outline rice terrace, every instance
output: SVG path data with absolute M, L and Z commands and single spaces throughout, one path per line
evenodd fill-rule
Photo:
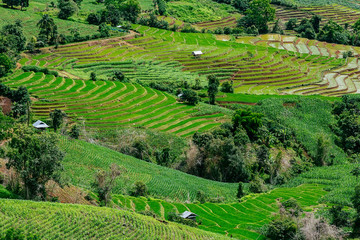
M 0 5 L 0 240 L 73 239 L 174 239 L 306 240 L 360 239 L 360 0 L 141 0 L 1 0 Z

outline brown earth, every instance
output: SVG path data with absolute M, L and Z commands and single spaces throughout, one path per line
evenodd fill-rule
M 0 107 L 4 115 L 8 115 L 11 111 L 11 109 L 12 103 L 10 99 L 6 97 L 0 96 Z

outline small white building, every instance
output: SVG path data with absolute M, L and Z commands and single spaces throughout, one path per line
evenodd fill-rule
M 186 219 L 194 220 L 195 221 L 197 216 L 196 214 L 188 211 L 186 211 L 181 214 L 180 215 L 181 218 Z
M 37 129 L 43 130 L 49 128 L 49 126 L 45 123 L 39 120 L 37 121 L 33 124 L 33 128 L 34 127 Z
M 192 55 L 196 57 L 201 57 L 199 56 L 203 55 L 203 52 L 201 51 L 194 51 L 193 50 Z

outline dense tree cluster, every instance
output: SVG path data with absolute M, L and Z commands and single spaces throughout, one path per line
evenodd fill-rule
M 300 146 L 296 146 L 294 137 L 290 130 L 265 118 L 261 114 L 247 110 L 238 110 L 234 115 L 232 123 L 225 123 L 219 128 L 207 133 L 195 133 L 192 139 L 193 147 L 188 151 L 187 166 L 187 171 L 192 174 L 213 180 L 229 182 L 246 182 L 250 181 L 250 187 L 253 192 L 262 192 L 265 190 L 264 181 L 273 184 L 280 184 L 287 180 L 290 176 L 297 174 L 309 168 L 308 160 L 299 155 L 290 161 L 292 166 L 291 168 L 286 170 L 282 169 L 282 163 L 283 157 L 281 151 L 274 155 L 270 155 L 270 147 L 282 148 Z
M 3 0 L 3 4 L 4 3 L 8 6 L 12 8 L 15 6 L 20 6 L 22 11 L 23 9 L 24 8 L 29 7 L 29 0 Z
M 0 96 L 8 97 L 13 103 L 14 101 L 14 105 L 12 109 L 12 116 L 16 118 L 24 115 L 27 114 L 28 109 L 28 105 L 31 103 L 30 96 L 26 87 L 20 86 L 18 89 L 14 90 L 9 87 L 5 85 L 0 83 Z
M 8 169 L 13 168 L 17 173 L 23 186 L 20 192 L 26 199 L 35 199 L 33 198 L 45 199 L 46 195 L 45 184 L 50 180 L 59 181 L 60 177 L 59 172 L 62 168 L 61 163 L 65 154 L 57 148 L 57 138 L 55 134 L 45 133 L 38 135 L 34 134 L 33 130 L 29 128 L 18 128 L 11 138 L 8 146 L 9 148 L 5 155 L 8 159 L 6 166 Z

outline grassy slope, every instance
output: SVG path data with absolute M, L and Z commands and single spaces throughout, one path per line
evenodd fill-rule
M 90 206 L 26 201 L 14 200 L 0 200 L 0 236 L 9 228 L 16 228 L 36 235 L 42 239 L 168 239 L 172 238 L 179 239 L 228 239 L 227 237 L 182 225 L 171 223 L 164 224 L 151 217 L 141 215 L 122 210 L 118 210 L 109 208 L 102 208 Z
M 147 186 L 151 195 L 163 198 L 167 198 L 175 200 L 184 201 L 189 198 L 194 201 L 197 191 L 201 190 L 207 193 L 209 197 L 223 196 L 227 200 L 234 200 L 236 195 L 237 184 L 223 183 L 207 180 L 178 171 L 163 167 L 134 158 L 100 146 L 95 145 L 82 141 L 78 141 L 62 139 L 61 144 L 61 148 L 67 152 L 64 163 L 65 171 L 64 176 L 70 179 L 71 183 L 79 187 L 89 188 L 92 181 L 97 170 L 102 169 L 107 170 L 112 163 L 118 164 L 126 169 L 122 176 L 118 181 L 115 190 L 116 193 L 123 193 L 130 189 L 135 181 L 143 181 Z
M 265 239 L 259 234 L 260 230 L 265 224 L 269 222 L 273 214 L 278 212 L 278 204 L 277 199 L 286 200 L 290 198 L 296 199 L 302 207 L 308 210 L 313 206 L 318 204 L 318 199 L 326 194 L 321 185 L 307 184 L 294 188 L 278 188 L 268 193 L 255 195 L 250 198 L 239 203 L 219 204 L 212 203 L 198 204 L 169 203 L 161 200 L 131 197 L 118 195 L 114 196 L 114 202 L 123 207 L 136 211 L 144 211 L 147 207 L 159 216 L 166 218 L 169 212 L 182 212 L 186 210 L 190 210 L 198 215 L 198 220 L 202 222 L 199 228 L 206 230 L 224 234 L 229 234 L 236 238 L 243 239 Z
M 24 33 L 27 38 L 38 35 L 38 29 L 36 26 L 37 22 L 41 19 L 41 13 L 36 13 L 46 8 L 45 4 L 35 1 L 30 1 L 30 6 L 27 11 L 22 11 L 15 9 L 11 9 L 0 7 L 0 27 L 1 27 L 7 24 L 12 24 L 18 19 L 22 21 L 24 28 Z M 62 20 L 54 17 L 55 22 L 58 27 L 59 34 L 63 34 L 70 35 L 69 28 L 77 28 L 80 32 L 81 35 L 92 35 L 97 31 L 98 27 L 93 25 L 88 25 L 88 24 L 71 21 Z
M 276 122 L 278 122 L 286 126 L 293 131 L 299 142 L 303 144 L 313 158 L 316 154 L 317 139 L 320 135 L 324 135 L 329 140 L 330 144 L 329 155 L 334 154 L 334 163 L 343 163 L 347 161 L 346 156 L 343 150 L 336 146 L 334 142 L 335 138 L 335 134 L 331 131 L 330 126 L 335 121 L 334 117 L 331 113 L 332 109 L 332 105 L 329 101 L 313 98 L 285 98 L 283 99 L 279 98 L 277 99 L 267 99 L 260 102 L 254 109 L 264 114 L 268 118 Z

